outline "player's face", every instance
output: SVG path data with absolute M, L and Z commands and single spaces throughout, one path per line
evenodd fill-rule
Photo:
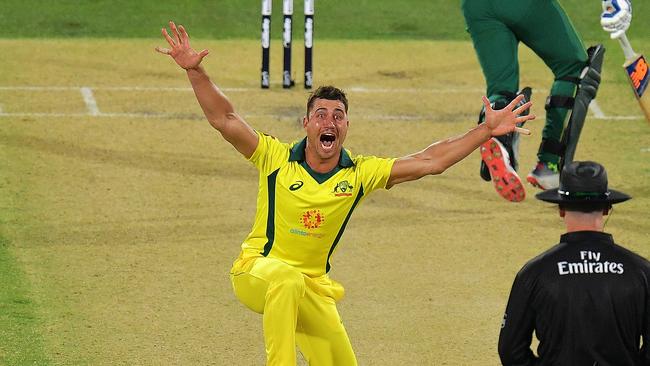
M 340 100 L 316 99 L 308 115 L 303 121 L 303 125 L 307 133 L 308 147 L 317 154 L 318 157 L 324 160 L 336 157 L 337 159 L 347 134 L 349 123 L 345 110 L 345 106 Z

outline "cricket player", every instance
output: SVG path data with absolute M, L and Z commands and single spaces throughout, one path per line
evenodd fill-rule
M 536 194 L 537 199 L 558 205 L 559 216 L 563 219 L 566 229 L 558 244 L 528 262 L 518 273 L 513 284 L 500 332 L 498 350 L 503 366 L 544 365 L 599 366 L 650 366 L 650 262 L 616 243 L 611 234 L 604 232 L 605 215 L 612 211 L 612 205 L 631 199 L 628 194 L 608 188 L 607 174 L 603 165 L 590 161 L 576 161 L 565 166 L 561 173 L 560 187 Z M 531 349 L 533 332 L 538 339 L 537 356 Z
M 242 303 L 254 311 L 263 314 L 263 329 L 268 365 L 296 365 L 296 344 L 311 365 L 356 365 L 356 359 L 335 303 L 343 296 L 343 287 L 329 277 L 330 262 L 354 209 L 374 190 L 387 189 L 397 184 L 441 173 L 468 155 L 490 138 L 515 131 L 516 125 L 535 118 L 532 114 L 524 115 L 531 102 L 515 107 L 524 97 L 516 98 L 502 109 L 494 110 L 484 96 L 485 122 L 461 135 L 434 143 L 420 151 L 397 159 L 355 155 L 343 147 L 349 126 L 347 97 L 340 89 L 329 86 L 319 88 L 308 98 L 306 113 L 302 121 L 306 137 L 300 141 L 289 144 L 254 129 L 238 115 L 230 101 L 210 79 L 201 64 L 208 50 L 197 52 L 190 47 L 188 35 L 183 27 L 170 22 L 171 37 L 164 27 L 162 33 L 171 48 L 155 48 L 159 52 L 171 56 L 180 67 L 185 69 L 198 101 L 208 121 L 230 144 L 259 170 L 259 183 L 256 215 L 252 230 L 244 240 L 240 254 L 231 268 L 231 278 L 235 294 Z
M 559 182 L 559 163 L 568 144 L 574 151 L 580 133 L 563 136 L 564 128 L 571 121 L 581 127 L 586 115 L 586 107 L 594 96 L 600 81 L 600 70 L 604 48 L 596 47 L 588 55 L 580 37 L 557 0 L 521 0 L 517 1 L 501 0 L 462 0 L 462 11 L 480 64 L 486 80 L 488 98 L 495 109 L 504 107 L 519 94 L 525 94 L 529 100 L 531 91 L 528 87 L 519 91 L 519 75 L 518 48 L 520 42 L 526 45 L 542 59 L 554 76 L 546 103 L 546 120 L 537 156 L 537 163 L 527 176 L 528 183 L 543 189 L 557 188 Z M 482 147 L 481 177 L 487 181 L 493 180 L 498 192 L 505 198 L 512 201 L 522 201 L 525 196 L 525 190 L 517 171 L 517 154 L 518 134 L 512 133 L 491 140 Z M 629 22 L 628 17 L 609 18 L 608 29 L 619 29 L 620 23 Z M 576 104 L 585 106 L 570 113 Z M 610 0 L 619 3 L 627 0 Z M 588 89 L 580 93 L 580 88 Z

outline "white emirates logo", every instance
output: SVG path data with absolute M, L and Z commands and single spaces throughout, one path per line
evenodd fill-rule
M 581 262 L 574 262 L 562 261 L 557 263 L 559 275 L 586 274 L 601 274 L 605 273 L 614 274 L 624 274 L 624 267 L 622 263 L 619 263 L 607 261 L 600 261 L 601 257 L 601 252 L 584 251 L 580 251 L 580 256 Z

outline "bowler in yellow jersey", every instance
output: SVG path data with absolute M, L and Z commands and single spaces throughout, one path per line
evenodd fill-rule
M 418 152 L 399 158 L 354 155 L 343 147 L 349 126 L 347 97 L 342 90 L 331 86 L 320 87 L 310 95 L 302 122 L 306 137 L 299 142 L 288 144 L 255 130 L 236 113 L 230 101 L 210 79 L 200 64 L 209 51 L 197 52 L 190 47 L 188 35 L 183 27 L 170 22 L 171 36 L 164 27 L 162 33 L 171 48 L 155 48 L 158 52 L 171 56 L 178 65 L 185 69 L 198 101 L 209 123 L 259 170 L 259 181 L 256 217 L 251 231 L 242 244 L 242 249 L 231 270 L 231 278 L 235 294 L 244 305 L 263 315 L 263 329 L 268 365 L 296 365 L 296 344 L 310 365 L 356 365 L 357 361 L 335 304 L 343 295 L 343 287 L 329 277 L 330 260 L 354 210 L 363 199 L 376 189 L 387 189 L 394 185 L 441 173 L 476 149 L 490 138 L 514 131 L 517 124 L 533 119 L 534 115 L 521 115 L 531 104 L 518 105 L 523 97 L 518 97 L 501 110 L 493 110 L 485 97 L 486 121 L 462 135 L 436 142 Z

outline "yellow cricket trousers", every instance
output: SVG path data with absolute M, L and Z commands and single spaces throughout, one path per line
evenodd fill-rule
M 265 344 L 268 366 L 287 366 L 296 365 L 296 343 L 310 366 L 339 366 L 358 365 L 347 334 L 336 307 L 336 302 L 343 294 L 343 288 L 326 275 L 316 279 L 305 276 L 297 269 L 275 258 L 259 257 L 257 258 L 238 259 L 233 266 L 231 278 L 235 294 L 242 303 L 255 312 L 263 314 L 263 324 Z

